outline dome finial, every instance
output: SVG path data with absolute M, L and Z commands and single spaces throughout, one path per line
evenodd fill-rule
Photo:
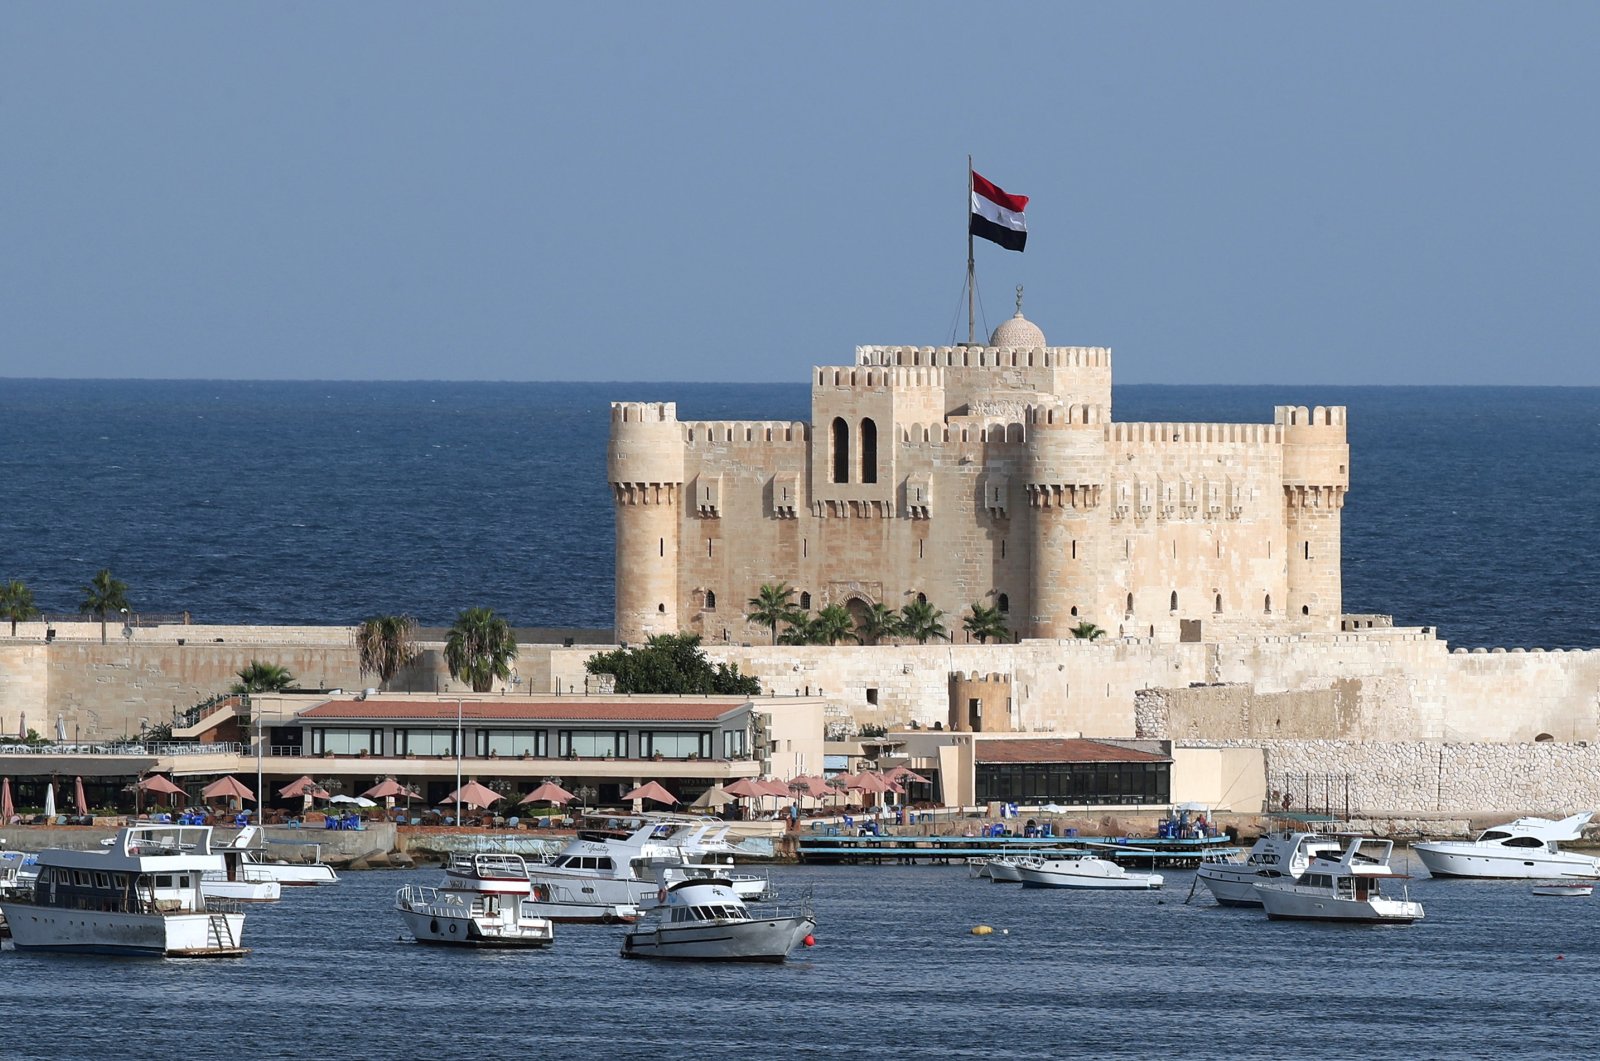
M 1018 284 L 1016 288 L 1016 317 L 1022 317 L 1023 288 L 1023 284 Z
M 1016 288 L 1016 310 L 1013 317 L 1005 320 L 993 331 L 989 340 L 989 346 L 1023 349 L 1034 349 L 1046 347 L 1046 342 L 1043 333 L 1035 324 L 1025 318 L 1022 311 L 1024 288 L 1020 283 Z

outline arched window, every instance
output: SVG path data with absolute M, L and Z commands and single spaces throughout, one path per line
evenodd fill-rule
M 658 613 L 665 614 L 666 609 L 664 603 L 658 603 Z
M 801 592 L 799 599 L 799 605 L 802 610 L 809 610 L 811 607 L 811 595 L 807 592 Z
M 1175 590 L 1171 592 L 1169 608 L 1171 612 L 1176 612 L 1178 609 L 1178 596 Z
M 1214 604 L 1214 614 L 1221 614 L 1223 609 L 1222 606 L 1222 598 L 1219 592 L 1215 595 Z
M 1009 612 L 1009 599 L 1007 594 L 1002 593 L 998 595 L 997 602 L 998 610 L 1003 614 Z
M 706 610 L 716 610 L 716 599 L 714 591 L 707 590 L 705 594 L 705 604 L 704 606 Z
M 1270 594 L 1266 594 L 1264 601 L 1264 614 L 1272 614 L 1272 604 Z
M 925 593 L 919 592 L 916 596 L 918 602 L 923 604 L 927 604 L 927 598 Z
M 1079 613 L 1079 610 L 1077 606 L 1072 606 L 1070 610 L 1070 615 L 1073 617 L 1078 617 Z
M 843 418 L 834 418 L 832 425 L 832 482 L 837 483 L 847 483 L 849 468 L 849 426 Z
M 1307 616 L 1309 615 L 1309 605 L 1302 605 L 1302 615 Z
M 865 483 L 877 483 L 877 430 L 874 420 L 865 417 L 860 423 L 860 453 L 861 471 L 860 482 Z

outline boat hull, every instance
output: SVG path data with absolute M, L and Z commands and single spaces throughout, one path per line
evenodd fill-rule
M 1600 879 L 1600 859 L 1568 852 L 1554 854 L 1536 850 L 1531 853 L 1489 851 L 1475 844 L 1455 841 L 1416 843 L 1410 848 L 1433 876 L 1490 879 L 1544 879 L 1559 878 Z
M 1272 920 L 1319 921 L 1359 924 L 1411 924 L 1424 918 L 1422 904 L 1406 900 L 1393 900 L 1381 898 L 1362 900 L 1339 898 L 1325 892 L 1314 892 L 1267 886 L 1257 886 L 1267 915 Z
M 6 902 L 0 908 L 10 928 L 13 944 L 18 950 L 155 957 L 229 957 L 248 953 L 239 944 L 245 915 L 237 913 L 138 914 L 67 909 Z M 213 921 L 219 931 L 213 932 Z
M 495 920 L 425 907 L 409 908 L 403 906 L 396 909 L 418 943 L 484 948 L 510 948 L 537 949 L 551 946 L 554 940 L 551 922 L 544 918 L 511 918 Z
M 1211 864 L 1202 864 L 1197 871 L 1198 878 L 1206 887 L 1218 905 L 1236 907 L 1260 907 L 1262 903 L 1254 885 L 1262 879 L 1256 867 L 1240 867 L 1236 870 Z
M 1018 867 L 1014 862 L 989 861 L 987 869 L 987 874 L 994 883 L 1019 883 L 1023 880 Z
M 203 894 L 209 898 L 218 898 L 244 902 L 268 902 L 277 901 L 281 895 L 280 885 L 276 881 L 266 880 L 229 880 L 221 877 L 214 879 L 208 876 L 202 879 L 201 888 Z
M 1164 879 L 1161 874 L 1128 872 L 1107 861 L 1095 859 L 1077 861 L 1048 862 L 1035 866 L 1022 865 L 1018 868 L 1022 885 L 1031 888 L 1061 888 L 1115 890 L 1147 890 L 1163 887 Z
M 333 868 L 323 863 L 306 864 L 263 862 L 253 862 L 249 864 L 250 873 L 276 882 L 285 887 L 296 887 L 338 884 L 339 878 Z
M 816 927 L 811 917 L 796 916 L 726 923 L 685 926 L 652 926 L 629 931 L 624 940 L 622 957 L 667 960 L 781 963 Z

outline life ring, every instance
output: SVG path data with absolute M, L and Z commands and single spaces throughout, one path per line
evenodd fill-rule
M 657 895 L 658 904 L 667 902 L 668 890 L 667 886 L 664 884 L 659 889 Z
M 449 927 L 449 932 L 452 934 L 456 934 L 458 931 L 458 925 L 452 922 Z

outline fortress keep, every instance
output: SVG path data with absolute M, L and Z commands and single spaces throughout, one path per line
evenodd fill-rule
M 859 620 L 874 603 L 897 609 L 921 596 L 943 611 L 956 639 L 973 602 L 1000 609 L 1017 637 L 1061 638 L 1086 621 L 1118 636 L 1190 643 L 1264 634 L 1338 630 L 1341 610 L 1340 514 L 1350 476 L 1344 407 L 1277 407 L 1271 424 L 1117 423 L 1111 418 L 1111 351 L 1096 347 L 1054 347 L 1020 311 L 996 328 L 987 346 L 858 347 L 854 365 L 812 368 L 812 422 L 679 422 L 673 403 L 613 403 L 607 468 L 616 506 L 616 629 L 621 641 L 689 629 L 711 642 L 765 640 L 767 632 L 746 622 L 746 603 L 766 583 L 786 582 L 807 612 L 842 602 Z

